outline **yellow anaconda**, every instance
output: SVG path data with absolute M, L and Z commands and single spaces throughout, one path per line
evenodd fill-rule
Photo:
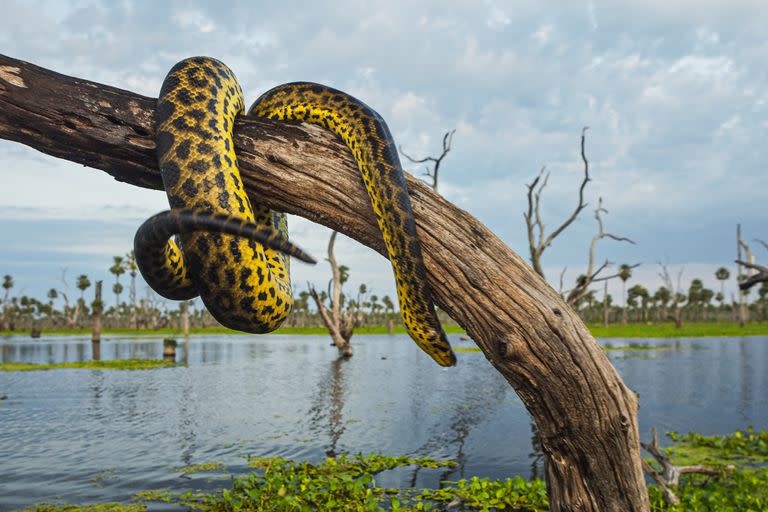
M 232 72 L 221 62 L 204 56 L 183 60 L 172 68 L 163 83 L 156 111 L 156 140 L 159 165 L 171 209 L 149 219 L 138 230 L 134 243 L 138 266 L 147 283 L 163 297 L 180 300 L 199 295 L 213 316 L 225 326 L 246 332 L 263 333 L 275 330 L 288 315 L 293 305 L 288 254 L 308 262 L 312 259 L 287 240 L 286 214 L 251 204 L 240 178 L 232 137 L 234 118 L 243 113 L 244 104 L 241 89 Z M 384 120 L 370 107 L 341 91 L 313 83 L 290 83 L 274 88 L 260 97 L 247 113 L 253 116 L 310 123 L 325 127 L 343 139 L 355 157 L 392 262 L 401 312 L 408 331 L 417 344 L 442 366 L 452 366 L 456 361 L 431 301 L 408 192 L 394 142 Z M 169 239 L 176 233 L 179 244 Z

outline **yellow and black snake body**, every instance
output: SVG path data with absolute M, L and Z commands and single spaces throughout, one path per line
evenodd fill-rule
M 235 117 L 243 113 L 243 95 L 233 74 L 221 61 L 199 56 L 174 65 L 163 83 L 156 111 L 156 137 L 159 166 L 172 211 L 159 214 L 145 222 L 134 237 L 138 266 L 149 285 L 164 297 L 180 300 L 199 295 L 213 316 L 226 327 L 248 332 L 263 333 L 275 330 L 288 315 L 293 305 L 288 254 L 308 262 L 312 259 L 288 241 L 286 214 L 251 204 L 240 177 L 232 137 Z M 415 342 L 442 366 L 455 365 L 455 357 L 441 327 L 431 299 L 406 183 L 392 137 L 384 120 L 373 109 L 345 93 L 319 84 L 301 82 L 281 85 L 262 95 L 252 106 L 247 115 L 321 125 L 344 140 L 356 159 L 392 263 L 403 321 Z M 176 233 L 179 244 L 169 239 Z

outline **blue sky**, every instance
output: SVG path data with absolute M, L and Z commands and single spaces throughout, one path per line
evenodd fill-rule
M 248 103 L 273 85 L 298 79 L 323 82 L 362 98 L 385 117 L 398 143 L 411 155 L 436 154 L 444 131 L 456 128 L 453 150 L 442 165 L 440 192 L 481 220 L 524 257 L 528 253 L 523 217 L 526 186 L 543 164 L 552 172 L 544 203 L 545 223 L 554 227 L 573 207 L 582 169 L 578 151 L 581 128 L 589 125 L 587 148 L 594 181 L 588 185 L 587 199 L 592 206 L 603 196 L 608 230 L 635 239 L 637 246 L 602 241 L 598 257 L 616 262 L 642 263 L 634 280 L 654 289 L 659 285 L 656 261 L 668 261 L 674 270 L 685 264 L 684 282 L 700 276 L 709 287 L 720 289 L 712 274 L 719 265 L 733 266 L 735 224 L 741 221 L 746 238 L 768 238 L 768 215 L 764 206 L 768 186 L 763 145 L 768 131 L 768 38 L 768 4 L 762 1 L 491 2 L 295 2 L 288 10 L 268 2 L 21 2 L 5 0 L 0 25 L 0 52 L 61 72 L 154 96 L 168 68 L 184 57 L 205 53 L 225 61 L 241 79 Z M 0 234 L 0 274 L 13 274 L 18 292 L 41 296 L 52 286 L 59 287 L 62 267 L 70 278 L 82 273 L 112 281 L 107 271 L 112 255 L 129 251 L 135 229 L 148 216 L 168 206 L 164 194 L 117 183 L 103 173 L 46 156 L 17 144 L 0 140 Z M 595 225 L 590 208 L 543 257 L 550 281 L 567 265 L 567 282 L 583 271 Z M 356 242 L 344 239 L 338 243 L 337 258 L 352 268 L 351 283 L 365 282 L 380 296 L 394 291 L 386 260 Z M 292 237 L 316 256 L 323 256 L 329 231 L 302 219 L 292 218 Z M 329 269 L 322 263 L 315 268 L 294 264 L 295 285 L 326 282 Z M 768 260 L 768 254 L 756 247 L 757 259 Z

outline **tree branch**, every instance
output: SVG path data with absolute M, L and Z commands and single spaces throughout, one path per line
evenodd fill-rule
M 580 319 L 547 283 L 485 226 L 411 176 L 406 176 L 427 271 L 426 279 L 437 304 L 463 326 L 494 367 L 509 381 L 539 425 L 552 511 L 597 510 L 648 511 L 648 501 L 640 460 L 636 396 L 625 385 Z M 0 55 L 0 137 L 24 143 L 43 152 L 103 170 L 120 181 L 158 190 L 161 186 L 152 137 L 155 100 L 110 87 L 61 75 L 15 59 Z M 235 124 L 235 144 L 244 185 L 253 202 L 310 219 L 347 235 L 383 254 L 387 252 L 356 166 L 348 150 L 331 134 L 316 126 L 239 117 Z
M 735 260 L 736 263 L 748 269 L 757 271 L 757 273 L 749 275 L 738 285 L 741 290 L 747 290 L 759 283 L 764 282 L 768 282 L 768 267 L 742 260 Z
M 565 220 L 562 224 L 549 235 L 543 245 L 547 247 L 551 244 L 553 240 L 575 220 L 579 214 L 588 205 L 584 201 L 584 191 L 587 184 L 591 180 L 589 174 L 589 164 L 585 152 L 585 134 L 589 127 L 584 127 L 582 131 L 581 140 L 581 155 L 584 166 L 584 177 L 579 189 L 579 200 L 577 205 L 570 217 Z
M 589 164 L 585 152 L 585 134 L 589 127 L 584 127 L 581 136 L 581 156 L 584 166 L 584 177 L 579 189 L 579 201 L 571 215 L 562 224 L 545 238 L 544 231 L 544 225 L 541 218 L 540 209 L 542 192 L 548 182 L 549 172 L 545 175 L 544 180 L 539 182 L 544 174 L 545 166 L 540 170 L 539 175 L 527 186 L 528 212 L 524 213 L 528 234 L 531 264 L 535 272 L 544 277 L 543 269 L 540 262 L 541 256 L 554 240 L 558 236 L 577 218 L 579 214 L 587 205 L 584 201 L 584 191 L 587 184 L 590 180 L 589 173 Z M 538 230 L 538 237 L 536 237 L 534 230 Z
M 432 162 L 433 166 L 431 173 L 428 168 L 425 176 L 432 178 L 432 189 L 437 193 L 438 183 L 438 175 L 440 166 L 444 158 L 450 151 L 453 136 L 456 130 L 454 129 L 445 133 L 442 142 L 442 154 L 438 157 L 427 156 L 427 157 L 420 159 L 415 159 L 404 152 L 401 145 L 399 148 L 400 153 L 412 163 L 419 163 Z
M 602 213 L 609 213 L 602 205 L 602 198 L 600 197 L 594 213 L 595 218 L 598 224 L 598 230 L 591 242 L 589 252 L 587 268 L 584 279 L 579 282 L 568 294 L 566 301 L 571 306 L 575 305 L 587 292 L 592 283 L 611 279 L 619 276 L 618 273 L 611 276 L 603 277 L 598 279 L 597 277 L 600 272 L 609 266 L 608 260 L 595 271 L 593 270 L 595 263 L 597 242 L 604 238 L 610 238 L 617 241 L 624 241 L 635 245 L 634 241 L 626 237 L 621 237 L 605 231 Z M 638 263 L 629 268 L 639 267 Z
M 679 484 L 679 480 L 682 474 L 689 474 L 694 473 L 710 475 L 717 475 L 723 473 L 723 471 L 732 471 L 735 466 L 729 465 L 722 469 L 717 469 L 699 465 L 685 466 L 678 466 L 672 463 L 670 458 L 663 454 L 659 448 L 658 437 L 655 427 L 651 429 L 652 437 L 652 441 L 649 445 L 641 442 L 641 446 L 652 455 L 661 466 L 662 472 L 659 472 L 644 460 L 643 463 L 643 468 L 648 475 L 663 489 L 665 499 L 669 505 L 676 504 L 680 502 L 679 498 L 675 495 L 674 490 Z

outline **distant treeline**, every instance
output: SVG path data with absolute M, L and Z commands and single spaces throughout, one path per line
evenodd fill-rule
M 624 306 L 615 303 L 612 295 L 592 290 L 573 306 L 586 323 L 592 324 L 684 322 L 740 322 L 741 304 L 735 296 L 726 302 L 722 286 L 729 276 L 720 269 L 716 275 L 722 284 L 719 293 L 704 287 L 701 279 L 693 279 L 687 290 L 674 292 L 664 286 L 651 293 L 639 283 L 622 289 Z M 95 302 L 85 298 L 92 283 L 86 274 L 78 276 L 75 281 L 78 296 L 72 297 L 65 275 L 61 279 L 61 287 L 49 289 L 45 299 L 13 295 L 15 284 L 11 275 L 5 275 L 3 279 L 3 295 L 0 310 L 0 331 L 49 330 L 80 330 L 91 326 Z M 104 299 L 102 306 L 102 324 L 105 329 L 123 329 L 152 330 L 181 327 L 183 308 L 181 303 L 162 299 L 147 288 L 145 298 L 138 298 L 136 292 L 137 269 L 131 254 L 124 257 L 116 257 L 110 270 L 115 276 L 113 287 L 114 301 Z M 394 301 L 387 295 L 380 297 L 369 292 L 366 285 L 360 285 L 355 295 L 342 294 L 341 303 L 345 310 L 354 312 L 361 326 L 384 325 L 391 329 L 401 321 Z M 301 291 L 295 297 L 293 312 L 284 325 L 288 327 L 313 327 L 324 325 L 307 291 Z M 760 322 L 768 321 L 768 282 L 745 294 L 743 311 L 747 321 Z M 190 327 L 195 329 L 220 326 L 199 300 L 187 301 Z M 127 300 L 120 300 L 124 290 L 118 278 L 127 270 L 130 280 Z M 441 317 L 446 324 L 454 324 L 449 317 L 441 312 Z M 327 300 L 327 292 L 320 293 L 321 300 Z

